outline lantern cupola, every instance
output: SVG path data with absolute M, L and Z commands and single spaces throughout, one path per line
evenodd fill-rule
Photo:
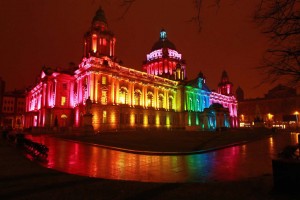
M 105 16 L 105 14 L 102 8 L 100 7 L 97 11 L 92 21 L 90 30 L 84 35 L 84 54 L 83 56 L 87 58 L 92 56 L 97 57 L 101 57 L 105 56 L 111 58 L 115 57 L 114 56 L 115 48 L 115 44 L 116 40 L 113 33 L 109 30 L 107 20 Z
M 149 74 L 151 74 L 168 78 L 174 80 L 185 80 L 186 78 L 186 73 L 184 60 L 182 60 L 182 55 L 177 51 L 175 45 L 168 39 L 166 30 L 164 29 L 163 28 L 160 32 L 159 39 L 152 47 L 151 51 L 147 56 L 146 61 L 144 61 L 143 70 L 147 72 Z

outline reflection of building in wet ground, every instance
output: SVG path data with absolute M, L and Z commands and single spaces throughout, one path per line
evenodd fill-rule
M 83 56 L 80 65 L 70 64 L 69 69 L 53 69 L 49 67 L 43 67 L 38 83 L 28 92 L 26 99 L 25 127 L 42 127 L 51 128 L 55 126 L 55 122 L 60 127 L 71 127 L 80 131 L 85 126 L 87 117 L 85 108 L 87 99 L 91 99 L 91 106 L 90 111 L 92 116 L 91 123 L 96 131 L 143 128 L 187 128 L 197 130 L 212 130 L 225 127 L 234 127 L 238 126 L 237 115 L 237 102 L 232 89 L 233 85 L 229 80 L 227 73 L 223 71 L 217 92 L 210 90 L 206 84 L 206 78 L 199 70 L 198 75 L 194 80 L 187 80 L 186 73 L 186 64 L 176 47 L 168 38 L 166 30 L 161 30 L 158 40 L 147 55 L 141 71 L 128 67 L 123 66 L 122 62 L 115 56 L 115 49 L 116 39 L 113 33 L 109 30 L 107 20 L 101 7 L 93 18 L 90 29 L 84 36 Z
M 300 96 L 295 89 L 283 85 L 279 85 L 268 91 L 264 98 L 248 99 L 243 100 L 243 95 L 236 95 L 239 99 L 239 114 L 240 126 L 264 126 L 268 127 L 289 128 L 299 128 L 300 100 Z M 237 91 L 237 93 L 241 94 L 241 91 Z
M 175 154 L 171 155 L 160 153 L 160 155 L 155 155 L 139 153 L 132 153 L 116 150 L 104 148 L 100 146 L 92 145 L 82 142 L 77 143 L 73 141 L 40 135 L 36 136 L 30 135 L 26 135 L 36 142 L 45 144 L 49 149 L 48 162 L 41 163 L 46 167 L 73 174 L 77 174 L 84 176 L 120 180 L 131 180 L 145 182 L 198 182 L 231 181 L 244 180 L 251 177 L 261 177 L 267 174 L 272 174 L 271 163 L 271 157 L 281 151 L 284 146 L 288 144 L 295 144 L 297 140 L 296 134 L 275 134 L 274 137 L 266 138 L 242 145 L 232 146 L 214 151 L 210 151 L 206 153 L 192 154 Z M 181 146 L 183 141 L 176 137 L 180 134 L 176 134 L 174 142 L 175 146 Z M 153 144 L 161 146 L 165 144 L 164 140 L 153 140 Z M 125 144 L 130 141 L 123 140 Z

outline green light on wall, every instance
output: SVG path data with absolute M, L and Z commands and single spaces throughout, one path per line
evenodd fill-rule
M 191 114 L 192 113 L 188 112 L 188 125 L 191 126 Z
M 196 114 L 196 125 L 199 125 L 199 117 L 197 113 Z

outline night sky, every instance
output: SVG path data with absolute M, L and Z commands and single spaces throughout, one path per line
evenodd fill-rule
M 181 53 L 187 64 L 187 73 L 188 79 L 194 79 L 201 70 L 206 77 L 208 86 L 212 89 L 216 89 L 223 70 L 227 70 L 230 80 L 234 85 L 234 90 L 239 86 L 243 88 L 246 98 L 262 97 L 272 86 L 266 85 L 256 87 L 263 77 L 260 71 L 254 69 L 261 64 L 263 54 L 268 45 L 268 38 L 260 33 L 261 28 L 253 22 L 252 17 L 256 6 L 259 0 L 222 0 L 219 8 L 213 5 L 212 0 L 206 0 L 202 8 L 201 18 L 202 22 L 202 29 L 200 33 L 196 24 L 188 22 L 196 13 L 192 0 L 137 0 L 127 13 L 124 18 L 120 19 L 124 11 L 119 0 L 53 0 L 49 1 L 43 0 L 10 0 L 0 2 L 0 52 L 1 58 L 0 77 L 6 81 L 6 90 L 20 89 L 34 84 L 37 77 L 43 65 L 54 67 L 67 67 L 70 62 L 79 63 L 83 53 L 83 35 L 90 27 L 92 19 L 100 5 L 105 11 L 110 30 L 115 34 L 117 40 L 116 45 L 116 56 L 121 60 L 125 66 L 140 70 L 142 65 L 153 44 L 158 40 L 160 31 L 163 27 L 167 32 L 168 39 L 174 43 L 179 53 Z

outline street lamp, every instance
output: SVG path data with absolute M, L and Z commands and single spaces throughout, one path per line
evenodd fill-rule
M 273 116 L 275 116 L 270 113 L 267 114 L 267 115 L 269 126 L 270 127 L 271 127 L 271 123 L 273 120 Z
M 299 121 L 298 117 L 299 113 L 298 111 L 295 111 L 294 114 L 296 117 L 296 129 L 298 129 L 298 125 Z

